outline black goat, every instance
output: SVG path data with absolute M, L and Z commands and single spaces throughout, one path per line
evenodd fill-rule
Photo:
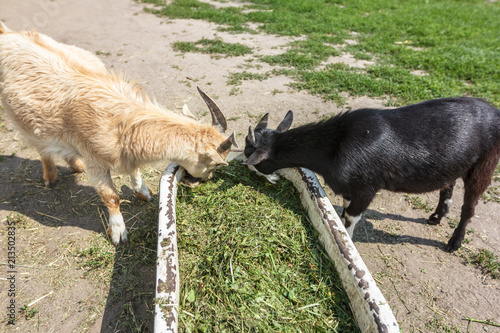
M 269 174 L 281 168 L 296 167 L 305 167 L 321 175 L 336 194 L 340 194 L 344 200 L 344 210 L 341 216 L 351 238 L 355 226 L 379 189 L 384 189 L 397 192 L 418 193 L 440 190 L 440 198 L 436 210 L 429 218 L 429 224 L 438 224 L 448 212 L 454 185 L 457 178 L 463 178 L 465 190 L 460 222 L 448 243 L 447 250 L 453 251 L 459 248 L 464 237 L 467 225 L 474 214 L 475 207 L 482 193 L 487 189 L 500 156 L 500 110 L 480 99 L 463 97 L 432 100 L 396 109 L 362 109 L 340 114 L 328 120 L 288 130 L 293 120 L 293 112 L 289 111 L 276 130 L 267 130 L 268 114 L 263 117 L 254 130 L 250 127 L 246 141 L 245 154 L 248 159 L 243 164 L 254 166 L 260 173 Z

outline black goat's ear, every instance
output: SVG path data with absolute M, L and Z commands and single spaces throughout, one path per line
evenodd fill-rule
M 261 119 L 257 125 L 256 124 L 255 130 L 262 130 L 267 129 L 268 123 L 268 121 L 269 113 L 266 113 Z
M 256 165 L 260 163 L 268 157 L 268 155 L 267 151 L 260 149 L 258 149 L 251 155 L 250 156 L 246 161 L 242 162 L 243 165 Z
M 292 124 L 293 120 L 293 112 L 290 110 L 289 110 L 283 120 L 279 125 L 276 130 L 277 133 L 282 133 L 288 130 Z

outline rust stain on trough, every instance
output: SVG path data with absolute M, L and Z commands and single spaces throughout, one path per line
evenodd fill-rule
M 302 169 L 298 168 L 297 170 L 303 182 L 305 183 L 311 199 L 319 208 L 321 217 L 332 235 L 340 253 L 346 262 L 347 268 L 353 275 L 356 280 L 358 280 L 357 287 L 361 290 L 365 290 L 363 298 L 367 303 L 378 332 L 389 332 L 388 326 L 381 320 L 380 313 L 380 308 L 375 300 L 373 299 L 368 291 L 370 287 L 370 283 L 365 278 L 367 272 L 363 269 L 357 266 L 356 261 L 354 260 L 349 247 L 345 242 L 340 231 L 336 227 L 336 221 L 332 219 L 322 199 L 323 198 L 327 199 L 325 194 L 318 183 Z M 392 327 L 397 328 L 397 322 L 394 320 Z
M 161 301 L 155 304 L 155 317 L 154 332 L 177 332 L 177 326 L 179 298 L 178 268 L 176 230 L 175 202 L 176 198 L 177 182 L 180 178 L 182 169 L 174 164 L 168 166 L 160 180 L 159 206 L 159 213 L 157 257 L 157 275 L 156 298 Z

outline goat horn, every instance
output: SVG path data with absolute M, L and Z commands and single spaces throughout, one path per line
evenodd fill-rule
M 212 125 L 216 127 L 223 133 L 227 130 L 227 124 L 226 120 L 224 116 L 215 102 L 198 87 L 197 88 L 197 89 L 201 96 L 204 100 L 208 107 L 211 113 L 212 119 Z
M 249 126 L 249 128 L 248 137 L 247 135 L 250 144 L 254 144 L 256 140 L 254 131 L 252 127 L 253 126 Z
M 256 130 L 260 130 L 267 129 L 268 123 L 268 121 L 269 113 L 266 113 L 261 119 L 257 125 L 255 129 Z
M 238 147 L 238 146 L 235 139 L 235 133 L 233 130 L 233 132 L 227 139 L 223 141 L 217 149 L 217 152 L 220 154 L 230 149 L 231 145 L 234 145 L 237 149 Z

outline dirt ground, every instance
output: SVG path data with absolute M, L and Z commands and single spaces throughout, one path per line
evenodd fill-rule
M 364 107 L 383 107 L 385 101 L 366 98 L 348 98 L 347 106 L 340 108 L 334 104 L 288 87 L 289 78 L 278 76 L 262 81 L 244 81 L 235 94 L 231 93 L 233 86 L 227 84 L 228 74 L 241 71 L 266 72 L 272 67 L 257 60 L 256 55 L 280 53 L 292 39 L 267 35 L 233 34 L 218 32 L 215 24 L 194 20 L 168 20 L 143 12 L 143 5 L 130 0 L 0 0 L 0 19 L 13 29 L 35 28 L 61 42 L 72 44 L 97 53 L 109 68 L 138 79 L 148 93 L 169 109 L 179 111 L 185 103 L 203 121 L 209 122 L 204 103 L 197 93 L 196 85 L 215 98 L 228 120 L 229 128 L 236 130 L 238 143 L 243 146 L 245 131 L 265 113 L 271 112 L 270 125 L 276 125 L 290 108 L 295 112 L 295 125 L 307 123 L 343 110 Z M 151 301 L 140 309 L 125 309 L 112 290 L 118 275 L 86 277 L 75 253 L 91 244 L 102 244 L 106 217 L 97 196 L 83 175 L 74 177 L 63 163 L 59 165 L 60 182 L 52 189 L 43 188 L 41 180 L 41 164 L 37 155 L 5 121 L 4 111 L 0 108 L 0 261 L 1 265 L 0 330 L 11 332 L 118 332 L 118 319 L 128 315 L 137 316 L 150 309 Z M 500 332 L 500 328 L 482 323 L 467 321 L 467 317 L 478 320 L 500 322 L 500 284 L 466 261 L 467 250 L 487 249 L 500 256 L 499 204 L 492 202 L 480 202 L 462 250 L 449 254 L 443 248 L 454 230 L 450 225 L 459 218 L 463 189 L 457 185 L 450 214 L 439 226 L 426 225 L 425 221 L 431 212 L 414 208 L 406 194 L 383 192 L 376 196 L 355 232 L 355 244 L 394 312 L 403 332 Z M 8 289 L 7 240 L 7 222 L 19 214 L 24 222 L 16 231 L 17 270 L 16 281 L 16 307 L 34 302 L 39 311 L 30 319 L 18 317 L 14 326 L 7 324 Z M 171 44 L 176 41 L 192 41 L 217 36 L 228 42 L 237 42 L 253 47 L 254 55 L 216 59 L 209 55 L 173 52 Z M 154 280 L 151 269 L 145 273 L 141 286 L 145 299 L 153 297 Z M 437 192 L 418 196 L 424 207 L 437 205 Z M 166 163 L 150 169 L 150 180 L 156 182 Z M 330 61 L 344 61 L 354 66 L 364 66 L 347 55 Z M 131 196 L 126 187 L 121 189 L 131 206 L 141 204 Z M 340 212 L 340 200 L 330 193 L 331 201 Z M 137 222 L 134 216 L 128 216 L 127 226 Z M 121 271 L 125 268 L 114 266 Z

